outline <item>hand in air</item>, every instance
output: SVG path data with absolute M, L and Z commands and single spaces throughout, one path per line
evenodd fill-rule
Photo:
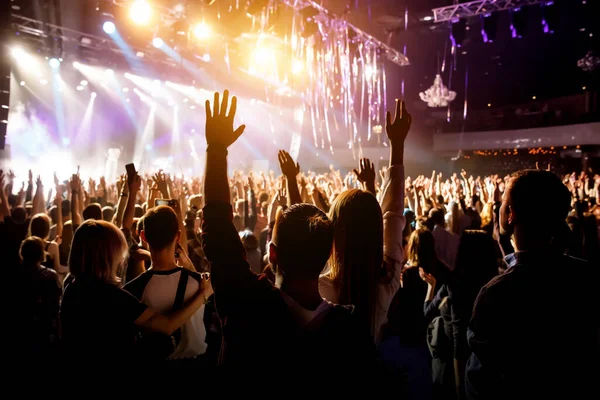
M 234 95 L 231 100 L 231 105 L 228 115 L 227 111 L 229 96 L 229 91 L 225 90 L 223 94 L 223 99 L 221 103 L 219 101 L 219 93 L 215 91 L 213 105 L 213 111 L 211 112 L 210 102 L 208 99 L 205 104 L 206 118 L 206 127 L 205 132 L 207 144 L 209 146 L 221 147 L 226 149 L 238 139 L 244 131 L 245 125 L 240 126 L 234 130 L 233 126 L 237 105 L 237 99 Z
M 435 287 L 436 283 L 436 280 L 433 275 L 426 273 L 420 266 L 419 270 L 419 274 L 422 280 L 428 284 L 429 285 Z
M 294 161 L 289 153 L 283 150 L 279 150 L 278 156 L 280 167 L 283 175 L 289 178 L 291 177 L 295 177 L 299 174 L 300 170 L 300 165 Z
M 386 114 L 386 132 L 389 139 L 392 144 L 402 145 L 406 138 L 410 129 L 412 119 L 410 113 L 407 112 L 404 101 L 400 101 L 396 98 L 396 109 L 393 123 L 391 120 L 391 114 L 388 110 Z
M 367 158 L 362 158 L 359 162 L 359 169 L 354 169 L 352 170 L 355 175 L 359 181 L 363 183 L 370 182 L 374 182 L 376 174 L 375 173 L 374 164 Z

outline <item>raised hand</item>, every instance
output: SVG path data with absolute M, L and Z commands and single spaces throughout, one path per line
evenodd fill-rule
M 386 114 L 386 131 L 388 138 L 392 144 L 402 145 L 404 142 L 409 132 L 412 120 L 410 113 L 407 112 L 404 101 L 400 101 L 396 98 L 396 110 L 395 112 L 394 121 L 391 120 L 391 114 L 388 110 Z
M 219 101 L 219 92 L 214 93 L 213 111 L 211 112 L 210 102 L 208 99 L 205 104 L 206 118 L 206 125 L 205 134 L 208 147 L 213 146 L 227 148 L 237 140 L 245 130 L 245 125 L 240 126 L 234 130 L 233 126 L 237 105 L 237 99 L 234 95 L 231 100 L 231 105 L 228 115 L 227 111 L 229 96 L 229 91 L 225 90 L 223 94 L 223 99 L 221 103 Z
M 142 180 L 140 176 L 137 173 L 131 177 L 128 177 L 127 181 L 129 188 L 129 192 L 132 197 L 135 198 L 135 195 L 141 190 Z
M 285 206 L 287 203 L 287 199 L 285 187 L 277 191 L 276 201 L 278 205 L 283 206 Z
M 374 164 L 367 158 L 362 158 L 359 162 L 359 169 L 353 169 L 352 171 L 360 182 L 365 183 L 374 182 L 376 174 L 375 173 Z
M 280 167 L 283 174 L 288 178 L 295 177 L 299 174 L 300 170 L 300 165 L 293 160 L 289 153 L 283 150 L 279 150 L 278 156 Z

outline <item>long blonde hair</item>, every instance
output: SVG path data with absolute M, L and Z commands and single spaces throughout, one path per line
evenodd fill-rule
M 87 220 L 76 230 L 71 247 L 68 263 L 70 272 L 76 279 L 83 278 L 88 278 L 100 280 L 112 284 L 118 284 L 121 280 L 119 269 L 124 263 L 127 252 L 127 244 L 123 233 L 114 225 L 104 221 L 98 220 Z
M 351 304 L 356 307 L 356 311 L 362 321 L 373 331 L 374 317 L 376 305 L 376 292 L 378 284 L 382 281 L 390 279 L 388 271 L 383 259 L 383 219 L 381 209 L 376 199 L 371 193 L 356 189 L 343 192 L 337 197 L 332 205 L 329 216 L 334 225 L 334 243 L 332 255 L 330 259 L 328 277 L 333 281 L 334 287 L 338 293 L 338 303 L 343 304 Z

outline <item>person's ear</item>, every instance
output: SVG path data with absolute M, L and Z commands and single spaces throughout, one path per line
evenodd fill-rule
M 515 218 L 514 213 L 512 209 L 513 208 L 509 206 L 508 220 L 508 224 L 511 226 L 513 225 Z
M 270 244 L 269 242 L 269 262 L 274 266 L 278 265 L 277 258 L 277 249 L 276 245 L 271 242 Z
M 148 243 L 147 242 L 145 234 L 145 231 L 143 230 L 141 231 L 140 231 L 139 235 L 141 239 L 142 239 L 144 243 Z

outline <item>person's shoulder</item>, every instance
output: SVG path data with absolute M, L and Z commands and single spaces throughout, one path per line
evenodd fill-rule
M 151 279 L 153 275 L 152 270 L 148 270 L 143 272 L 138 276 L 132 280 L 126 283 L 123 287 L 124 290 L 131 294 L 135 296 L 138 300 L 141 299 L 145 289 Z
M 54 270 L 50 268 L 42 267 L 39 273 L 41 278 L 47 280 L 56 280 L 58 279 L 58 275 L 55 270 Z
M 181 269 L 181 274 L 185 274 L 188 275 L 188 278 L 191 278 L 199 282 L 201 282 L 203 279 L 202 274 L 196 271 L 194 271 L 184 268 Z

